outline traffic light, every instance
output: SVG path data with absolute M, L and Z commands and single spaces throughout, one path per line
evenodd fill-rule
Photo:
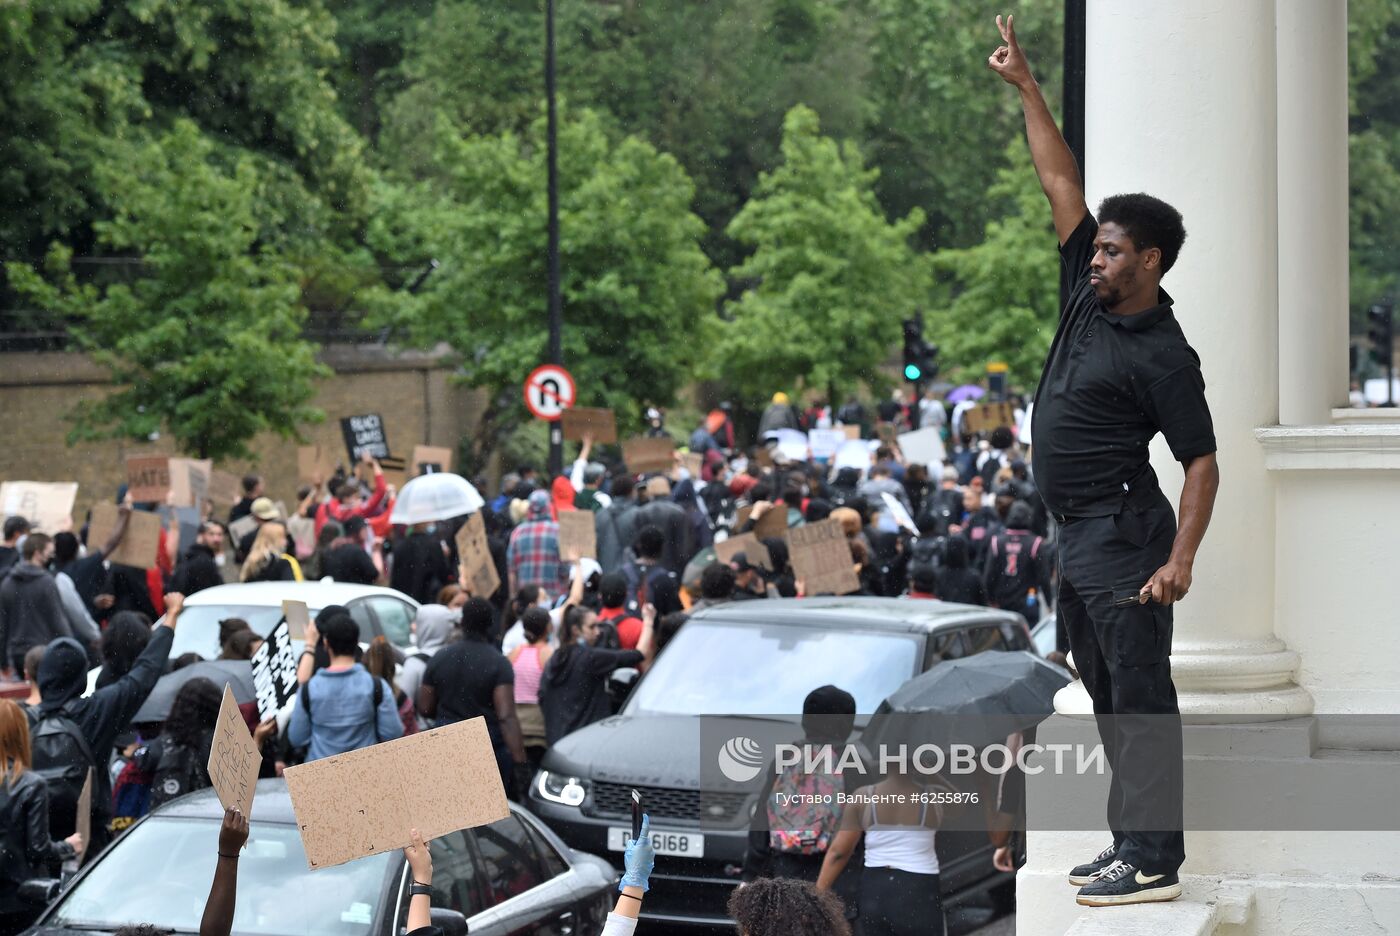
M 1368 334 L 1372 345 L 1370 355 L 1373 361 L 1381 368 L 1388 369 L 1393 366 L 1394 349 L 1394 307 L 1390 304 L 1376 304 L 1368 309 Z
M 904 321 L 903 326 L 904 341 L 903 348 L 904 374 L 906 380 L 916 383 L 936 378 L 939 370 L 938 359 L 939 347 L 924 340 L 922 317 L 918 316 Z

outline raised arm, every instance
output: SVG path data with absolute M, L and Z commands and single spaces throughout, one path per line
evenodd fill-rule
M 239 854 L 249 835 L 248 820 L 238 809 L 226 809 L 218 840 L 216 869 L 200 927 L 200 936 L 227 936 L 231 933 L 235 911 Z
M 1015 35 L 1012 15 L 1003 20 L 999 14 L 996 21 L 1004 43 L 988 58 L 989 67 L 1020 92 L 1030 150 L 1041 185 L 1051 205 L 1054 224 L 1059 241 L 1062 245 L 1083 219 L 1087 209 L 1079 167 L 1052 116 Z

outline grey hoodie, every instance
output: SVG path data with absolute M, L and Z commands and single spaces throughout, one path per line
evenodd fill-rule
M 439 604 L 430 604 L 419 607 L 416 619 L 416 651 L 407 657 L 396 680 L 398 686 L 409 698 L 415 700 L 430 657 L 450 641 L 453 631 L 460 624 L 460 612 Z
M 45 569 L 26 561 L 21 561 L 11 568 L 0 587 L 0 650 L 6 663 L 24 655 L 32 646 L 48 644 L 53 639 L 73 636 L 66 617 L 57 585 L 52 575 Z

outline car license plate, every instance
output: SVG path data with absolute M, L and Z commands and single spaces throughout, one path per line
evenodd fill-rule
M 659 855 L 704 858 L 704 836 L 700 834 L 660 831 L 652 830 L 650 834 L 654 851 Z M 624 851 L 626 842 L 631 834 L 631 829 L 611 828 L 608 831 L 608 849 L 614 851 Z

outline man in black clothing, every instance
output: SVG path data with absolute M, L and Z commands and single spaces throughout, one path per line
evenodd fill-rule
M 1033 472 L 1048 509 L 1060 524 L 1058 612 L 1066 627 L 1077 668 L 1094 705 L 1112 774 L 1107 814 L 1114 843 L 1094 860 L 1071 871 L 1070 882 L 1084 884 L 1076 900 L 1091 907 L 1176 899 L 1182 890 L 1176 873 L 1183 861 L 1181 723 L 1170 667 L 1172 604 L 1188 593 L 1195 556 L 1209 522 L 1219 482 L 1214 435 L 1198 357 L 1183 335 L 1160 281 L 1176 260 L 1186 235 L 1179 212 L 1147 195 L 1117 195 L 1102 202 L 1097 220 L 1088 211 L 1077 164 L 1059 132 L 1008 21 L 997 20 L 1005 43 L 989 58 L 989 66 L 1020 92 L 1033 161 L 1050 205 L 1070 289 L 1035 398 Z M 1160 431 L 1185 471 L 1179 527 L 1149 462 L 1148 443 Z
M 461 621 L 463 639 L 439 649 L 431 658 L 423 675 L 417 698 L 418 711 L 425 717 L 434 718 L 439 726 L 480 716 L 484 718 L 504 784 L 522 803 L 530 778 L 530 768 L 525 752 L 514 696 L 514 669 L 492 640 L 495 618 L 490 604 L 484 598 L 472 598 L 463 606 Z
M 214 520 L 206 520 L 201 526 L 195 542 L 183 556 L 173 575 L 172 589 L 187 596 L 224 583 L 222 572 L 216 558 L 223 553 L 224 539 L 223 527 Z
M 29 531 L 31 526 L 28 520 L 21 516 L 10 516 L 5 519 L 3 527 L 3 542 L 0 542 L 0 578 L 4 577 L 11 567 L 19 561 L 19 542 Z
M 326 557 L 322 573 L 323 577 L 328 576 L 337 582 L 372 585 L 378 581 L 379 573 L 365 548 L 368 529 L 366 521 L 359 517 L 352 517 L 345 522 L 344 537 L 337 541 Z
M 74 640 L 65 638 L 50 642 L 39 668 L 38 683 L 43 698 L 36 712 L 31 712 L 31 730 L 46 718 L 57 715 L 68 719 L 76 725 L 97 763 L 93 774 L 91 839 L 85 852 L 88 860 L 100 854 L 112 837 L 107 825 L 111 810 L 111 774 L 106 768 L 115 741 L 145 701 L 165 668 L 184 597 L 173 593 L 165 596 L 166 613 L 161 624 L 153 629 L 149 642 L 126 675 L 82 699 L 87 684 L 88 658 L 82 647 Z M 76 817 L 51 814 L 51 834 L 61 838 L 73 833 Z
M 46 567 L 53 554 L 52 542 L 46 534 L 32 533 L 24 540 L 21 550 L 21 561 L 12 567 L 0 585 L 0 652 L 0 658 L 11 664 L 16 675 L 23 675 L 23 659 L 31 647 L 47 643 L 56 638 L 74 636 L 64 612 L 57 584 Z
M 264 483 L 261 476 L 254 474 L 250 474 L 243 477 L 241 482 L 243 497 L 230 509 L 229 522 L 231 524 L 251 513 L 253 503 L 264 494 Z

